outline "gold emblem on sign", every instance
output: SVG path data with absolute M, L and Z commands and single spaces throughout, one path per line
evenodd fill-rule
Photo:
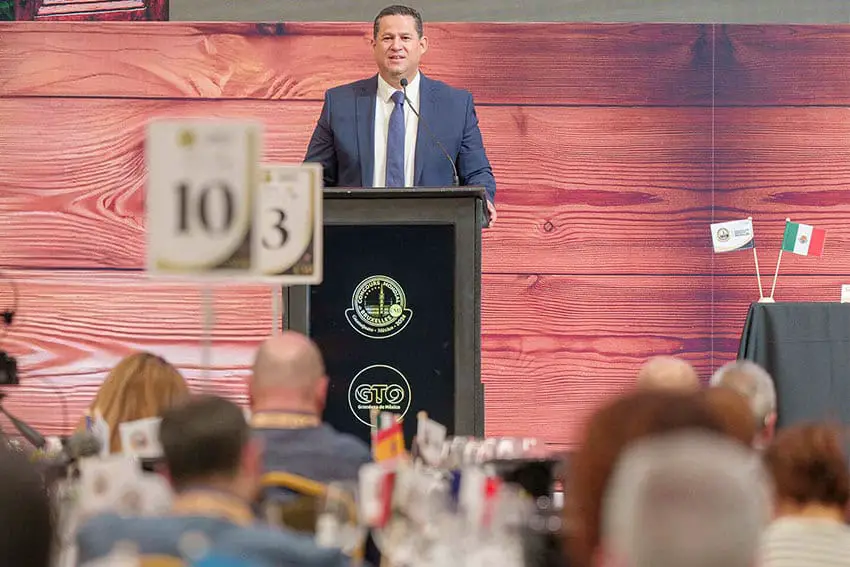
M 366 337 L 378 339 L 391 337 L 401 332 L 408 324 L 412 316 L 412 310 L 407 307 L 405 291 L 397 281 L 389 277 L 381 275 L 365 278 L 353 291 L 351 308 L 345 311 L 346 318 L 354 330 Z
M 181 147 L 189 147 L 193 145 L 195 141 L 195 134 L 190 130 L 184 130 L 179 133 L 178 138 L 178 145 Z

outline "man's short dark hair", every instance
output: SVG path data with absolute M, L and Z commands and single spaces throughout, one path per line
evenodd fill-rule
M 411 17 L 415 20 L 416 28 L 419 38 L 423 38 L 423 21 L 420 13 L 416 10 L 410 7 L 402 5 L 393 5 L 382 9 L 376 17 L 373 26 L 373 38 L 377 40 L 380 24 L 380 20 L 386 16 L 407 16 Z
M 196 396 L 163 412 L 160 428 L 160 441 L 172 481 L 177 489 L 196 482 L 201 482 L 213 476 L 235 476 L 239 470 L 243 451 L 250 437 L 250 429 L 243 412 L 236 404 L 217 396 Z
M 4 527 L 0 531 L 0 565 L 24 565 L 36 567 L 49 567 L 52 562 L 51 558 L 57 550 L 57 546 L 55 517 L 48 491 L 36 467 L 22 453 L 0 445 L 0 523 Z

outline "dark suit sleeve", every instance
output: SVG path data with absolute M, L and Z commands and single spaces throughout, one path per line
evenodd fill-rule
M 466 113 L 464 129 L 460 152 L 457 161 L 458 175 L 460 184 L 468 186 L 481 186 L 485 187 L 488 199 L 492 204 L 495 200 L 496 184 L 488 158 L 485 151 L 472 96 L 467 93 Z
M 331 104 L 330 95 L 326 93 L 321 113 L 307 149 L 304 162 L 310 162 L 321 163 L 323 167 L 323 179 L 325 187 L 336 187 L 338 183 L 338 165 L 334 140 L 334 134 L 332 129 L 330 116 L 331 110 Z

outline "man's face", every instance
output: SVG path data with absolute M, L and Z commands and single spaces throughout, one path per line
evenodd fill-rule
M 382 75 L 386 79 L 399 80 L 404 77 L 410 80 L 415 76 L 421 57 L 427 50 L 427 38 L 418 36 L 415 19 L 410 16 L 391 15 L 381 18 L 377 37 L 372 40 L 374 58 Z

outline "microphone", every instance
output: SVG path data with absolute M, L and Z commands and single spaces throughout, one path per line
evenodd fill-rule
M 452 168 L 453 176 L 453 186 L 459 186 L 459 179 L 457 170 L 454 161 L 443 145 L 432 132 L 427 124 L 423 119 L 406 94 L 406 88 L 408 84 L 408 80 L 406 78 L 402 78 L 400 82 L 403 90 L 404 98 L 408 105 L 417 117 L 422 125 L 424 125 L 426 130 L 431 138 L 443 153 L 448 160 Z

